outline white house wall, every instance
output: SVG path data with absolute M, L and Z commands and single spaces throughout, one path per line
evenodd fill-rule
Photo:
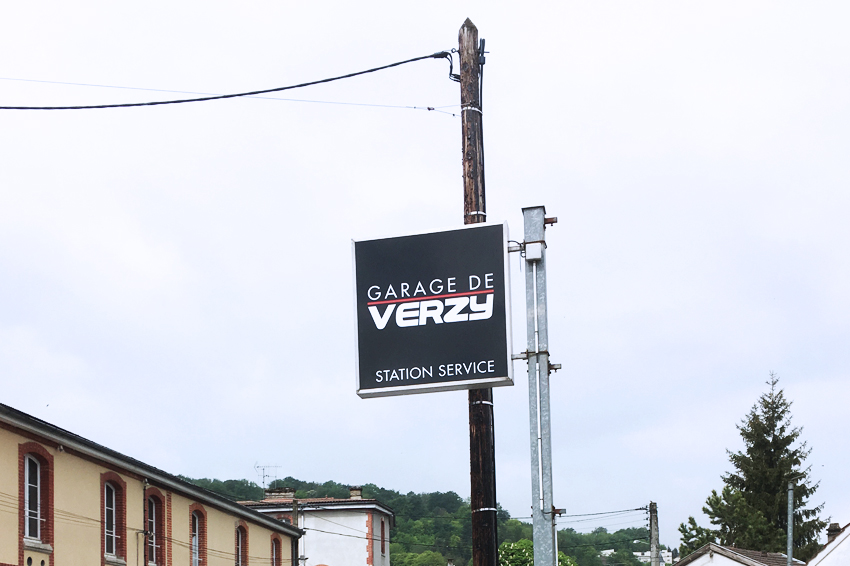
M 814 559 L 809 562 L 809 566 L 845 566 L 850 565 L 850 542 L 847 541 L 850 536 L 850 529 L 846 528 L 843 532 L 839 535 L 817 555 Z
M 687 565 L 689 566 L 742 566 L 740 562 L 733 560 L 716 552 L 714 553 L 707 553 L 692 562 Z
M 366 566 L 368 562 L 368 548 L 372 546 L 372 566 L 390 566 L 389 553 L 389 520 L 385 518 L 386 537 L 385 554 L 381 555 L 380 534 L 380 522 L 382 514 L 366 510 L 333 510 L 325 509 L 315 513 L 305 508 L 299 518 L 299 526 L 306 529 L 306 534 L 301 540 L 300 554 L 308 558 L 303 566 Z M 372 533 L 369 532 L 369 518 L 373 514 Z M 375 540 L 369 541 L 370 534 Z

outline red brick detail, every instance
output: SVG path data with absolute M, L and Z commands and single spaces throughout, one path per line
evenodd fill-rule
M 171 492 L 166 492 L 167 504 L 166 527 L 167 535 L 167 539 L 166 543 L 167 547 L 166 560 L 167 566 L 172 566 L 172 496 Z
M 234 554 L 236 558 L 241 558 L 237 556 L 238 550 L 238 540 L 240 531 L 242 535 L 242 544 L 241 561 L 237 562 L 240 566 L 248 566 L 249 549 L 248 524 L 243 520 L 238 520 L 235 532 L 235 539 Z
M 126 483 L 119 475 L 111 471 L 101 473 L 100 479 L 101 519 L 101 562 L 102 566 L 106 566 L 105 554 L 106 550 L 105 543 L 105 487 L 107 482 L 115 489 L 115 532 L 116 536 L 115 547 L 115 553 L 118 558 L 126 559 L 126 543 L 127 539 L 126 528 Z
M 200 503 L 193 503 L 189 508 L 189 530 L 190 552 L 190 566 L 191 564 L 191 548 L 192 526 L 192 517 L 194 513 L 199 517 L 198 540 L 198 552 L 201 566 L 206 566 L 207 562 L 207 514 L 205 509 Z
M 165 518 L 165 506 L 166 498 L 160 490 L 154 487 L 148 487 L 145 492 L 144 521 L 144 527 L 147 532 L 149 518 L 148 515 L 148 499 L 153 498 L 156 504 L 158 511 L 155 521 L 156 544 L 157 548 L 155 563 L 159 566 L 166 565 L 163 559 L 164 547 L 163 542 L 166 537 L 164 520 Z M 149 538 L 147 535 L 144 542 L 145 546 L 145 563 L 151 563 L 149 552 Z
M 276 534 L 271 534 L 271 541 L 270 556 L 276 557 L 271 566 L 282 566 L 282 553 L 283 545 L 282 540 L 280 536 Z M 277 546 L 275 549 L 275 544 Z
M 30 455 L 40 462 L 41 509 L 42 509 L 41 541 L 53 546 L 54 538 L 54 466 L 53 455 L 40 444 L 33 442 L 19 443 L 19 513 L 19 566 L 24 566 L 24 550 L 23 541 L 25 530 L 25 493 L 26 489 L 25 466 L 25 456 Z M 54 566 L 55 548 L 49 557 L 49 565 Z
M 373 513 L 367 513 L 367 563 L 366 561 L 367 566 L 374 566 L 374 540 L 373 517 Z

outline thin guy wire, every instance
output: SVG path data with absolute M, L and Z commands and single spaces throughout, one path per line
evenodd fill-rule
M 457 114 L 441 110 L 445 108 L 459 107 L 459 104 L 439 106 L 418 106 L 363 103 L 283 98 L 263 96 L 248 96 L 248 98 L 294 102 L 324 104 L 371 107 L 382 108 L 408 109 L 432 111 L 453 116 Z M 142 87 L 132 87 L 109 85 L 40 80 L 9 77 L 0 77 L 0 80 L 27 82 L 73 86 L 83 86 L 87 87 L 121 89 L 171 93 L 207 95 L 216 97 L 217 93 L 146 88 Z
M 201 97 L 197 98 L 149 102 L 116 104 L 71 106 L 0 106 L 0 110 L 72 110 L 118 108 L 165 105 L 195 102 L 254 96 L 273 92 L 277 92 L 336 81 L 391 68 L 426 59 L 450 58 L 451 54 L 447 51 L 443 51 L 432 54 L 418 57 L 366 70 L 339 76 L 282 87 L 232 94 Z

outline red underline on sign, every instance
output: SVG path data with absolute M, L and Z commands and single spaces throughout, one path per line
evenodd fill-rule
M 482 290 L 480 291 L 476 291 L 428 296 L 420 297 L 395 299 L 379 301 L 367 302 L 367 306 L 395 303 L 401 303 L 418 301 L 432 299 L 448 298 L 453 297 L 486 294 L 494 293 L 494 290 Z

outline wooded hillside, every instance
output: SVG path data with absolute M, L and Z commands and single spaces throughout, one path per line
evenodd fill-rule
M 413 493 L 404 494 L 367 483 L 363 488 L 363 497 L 380 501 L 394 510 L 397 524 L 390 534 L 391 563 L 395 566 L 445 566 L 449 558 L 456 566 L 468 566 L 471 562 L 471 513 L 469 503 L 453 492 Z M 558 547 L 567 555 L 573 557 L 580 566 L 605 566 L 598 551 L 609 549 L 623 552 L 616 552 L 614 561 L 608 560 L 608 566 L 615 564 L 634 566 L 641 564 L 630 552 L 649 550 L 648 531 L 645 527 L 620 529 L 612 533 L 601 527 L 588 532 L 578 532 L 572 528 L 558 530 Z M 182 477 L 187 481 L 235 500 L 262 500 L 263 488 L 248 480 L 234 480 L 194 479 Z M 295 487 L 297 498 L 330 497 L 345 499 L 349 497 L 349 486 L 331 481 L 321 483 L 303 481 L 289 477 L 272 482 L 271 487 Z M 532 527 L 530 523 L 513 518 L 499 506 L 498 517 L 498 539 L 500 543 L 532 538 Z

